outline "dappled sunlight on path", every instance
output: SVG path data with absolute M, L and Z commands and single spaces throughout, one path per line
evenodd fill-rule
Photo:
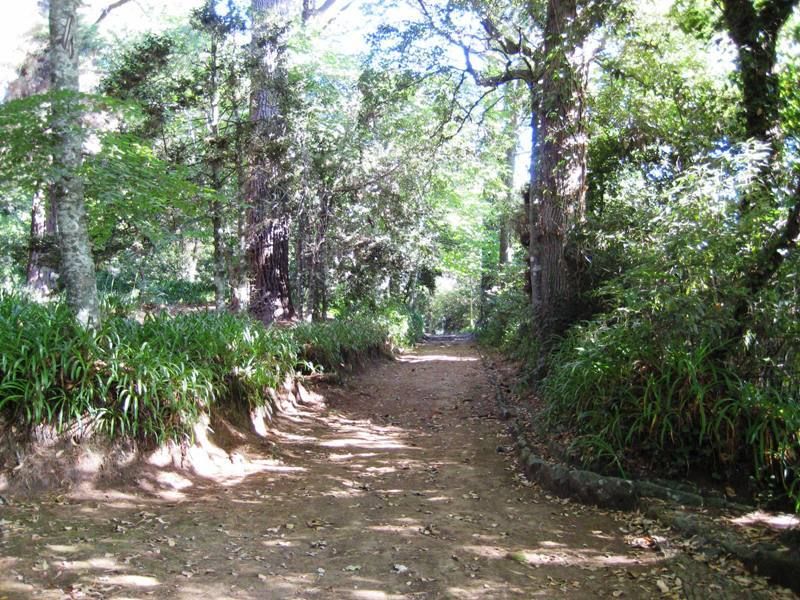
M 432 342 L 394 362 L 379 362 L 341 387 L 319 387 L 328 405 L 312 402 L 280 418 L 265 440 L 244 443 L 228 454 L 232 467 L 203 476 L 164 465 L 160 470 L 150 464 L 139 473 L 136 486 L 98 490 L 96 496 L 55 497 L 38 504 L 17 503 L 3 509 L 0 568 L 0 597 L 235 599 L 292 598 L 585 598 L 606 597 L 650 598 L 660 593 L 657 580 L 678 581 L 688 597 L 735 596 L 730 580 L 678 552 L 656 551 L 629 545 L 621 531 L 630 516 L 581 506 L 547 496 L 520 477 L 504 426 L 495 418 L 493 401 L 479 357 L 469 341 Z

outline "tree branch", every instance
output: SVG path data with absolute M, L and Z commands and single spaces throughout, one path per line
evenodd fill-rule
M 499 28 L 489 17 L 485 17 L 481 22 L 483 28 L 491 40 L 498 43 L 501 51 L 507 55 L 521 55 L 529 58 L 533 58 L 534 51 L 529 45 L 523 42 L 524 37 L 521 29 L 518 33 L 518 37 L 516 40 L 502 33 Z
M 132 0 L 117 0 L 102 10 L 102 12 L 94 23 L 95 27 L 106 18 L 110 12 L 119 7 L 131 1 Z
M 776 38 L 779 30 L 791 15 L 792 11 L 798 3 L 798 0 L 773 0 L 766 3 L 760 11 L 759 18 L 763 27 L 767 33 Z

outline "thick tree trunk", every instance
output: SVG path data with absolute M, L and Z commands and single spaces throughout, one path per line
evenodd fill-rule
M 83 186 L 80 176 L 82 140 L 80 124 L 81 110 L 77 95 L 79 91 L 78 52 L 75 46 L 75 32 L 77 28 L 77 7 L 80 0 L 50 0 L 49 20 L 50 34 L 51 89 L 55 92 L 66 92 L 53 105 L 52 113 L 53 149 L 53 197 L 56 207 L 59 242 L 61 253 L 61 278 L 66 289 L 67 301 L 80 323 L 88 328 L 97 325 L 100 320 L 95 271 L 86 222 Z
M 539 91 L 539 102 L 534 130 L 538 145 L 531 188 L 532 197 L 530 205 L 532 301 L 538 337 L 543 349 L 570 325 L 577 311 L 578 290 L 575 259 L 569 255 L 568 247 L 573 229 L 583 221 L 585 215 L 586 139 L 583 110 L 585 78 L 580 47 L 584 40 L 569 34 L 577 13 L 575 0 L 549 0 L 547 10 L 544 49 L 547 60 Z
M 252 0 L 253 31 L 251 49 L 253 63 L 252 74 L 251 119 L 254 126 L 250 157 L 250 172 L 246 191 L 248 207 L 248 258 L 251 281 L 250 312 L 265 323 L 295 316 L 290 294 L 289 255 L 289 183 L 282 164 L 286 156 L 286 119 L 284 111 L 288 85 L 285 61 L 285 43 L 283 37 L 287 24 L 284 16 L 291 3 L 286 0 Z
M 288 220 L 272 219 L 260 219 L 257 237 L 251 241 L 250 251 L 251 271 L 255 277 L 252 283 L 250 302 L 250 312 L 266 323 L 295 316 L 289 296 L 288 278 L 289 260 L 289 227 Z
M 51 189 L 41 189 L 32 197 L 31 224 L 26 281 L 28 288 L 36 295 L 40 297 L 48 296 L 56 289 L 58 274 L 51 264 L 51 244 L 57 240 L 56 215 Z

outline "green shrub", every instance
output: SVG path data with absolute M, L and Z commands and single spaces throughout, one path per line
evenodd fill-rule
M 549 374 L 542 383 L 542 394 L 549 408 L 549 426 L 565 425 L 577 431 L 576 447 L 588 461 L 602 460 L 619 465 L 626 454 L 635 451 L 661 464 L 731 473 L 741 465 L 749 465 L 755 479 L 764 482 L 779 480 L 800 506 L 800 326 L 797 282 L 800 278 L 800 263 L 796 256 L 783 265 L 773 285 L 752 298 L 742 338 L 730 339 L 729 332 L 738 330 L 734 312 L 743 292 L 742 278 L 766 234 L 780 222 L 783 210 L 767 208 L 751 211 L 746 222 L 740 218 L 735 199 L 758 180 L 752 176 L 758 160 L 744 148 L 720 157 L 717 163 L 694 169 L 669 190 L 651 219 L 643 219 L 631 238 L 645 241 L 622 274 L 607 280 L 598 293 L 608 310 L 587 323 L 573 327 L 557 351 L 549 357 Z M 645 214 L 654 214 L 651 202 Z
M 344 319 L 320 323 L 305 323 L 297 325 L 292 331 L 302 351 L 302 357 L 308 364 L 329 371 L 335 371 L 349 363 L 356 362 L 368 356 L 385 351 L 389 335 L 388 328 L 376 321 L 364 318 L 353 317 Z
M 512 358 L 523 362 L 527 367 L 525 372 L 531 372 L 535 370 L 539 355 L 537 343 L 532 334 L 531 310 L 529 298 L 522 288 L 523 275 L 525 267 L 523 264 L 513 264 L 500 273 L 497 284 L 487 292 L 484 302 L 483 316 L 477 331 L 478 340 L 483 344 L 496 348 Z
M 436 291 L 432 298 L 427 316 L 429 327 L 432 331 L 440 331 L 444 333 L 464 333 L 473 331 L 478 315 L 478 303 L 476 299 L 477 291 L 476 287 L 471 285 L 462 283 L 453 289 Z
M 345 314 L 333 321 L 305 323 L 299 324 L 292 329 L 292 334 L 302 350 L 302 359 L 308 363 L 307 367 L 313 365 L 329 371 L 334 371 L 349 363 L 357 362 L 367 357 L 389 352 L 395 348 L 409 347 L 421 339 L 424 332 L 424 323 L 420 314 L 403 305 L 391 304 L 374 313 L 355 311 Z
M 425 327 L 423 315 L 406 305 L 394 303 L 387 306 L 380 310 L 377 317 L 378 321 L 385 327 L 388 338 L 393 345 L 399 347 L 410 347 L 417 343 L 423 336 Z

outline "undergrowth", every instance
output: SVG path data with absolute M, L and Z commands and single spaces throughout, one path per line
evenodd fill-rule
M 270 391 L 301 370 L 333 370 L 395 345 L 408 343 L 407 339 L 393 339 L 392 318 L 357 314 L 345 320 L 300 325 L 289 329 L 265 328 L 261 323 L 235 315 L 200 312 L 172 317 L 164 313 L 148 316 L 141 322 L 123 316 L 119 306 L 112 305 L 100 329 L 92 333 L 78 327 L 64 303 L 42 305 L 15 295 L 1 294 L 0 299 L 0 412 L 11 421 L 28 425 L 51 424 L 62 430 L 69 426 L 87 426 L 112 436 L 129 436 L 158 442 L 190 436 L 193 425 L 201 413 L 231 404 L 253 408 L 270 402 Z
M 770 285 L 752 295 L 742 282 L 766 237 L 782 223 L 785 210 L 766 204 L 741 217 L 736 198 L 757 184 L 759 149 L 737 148 L 713 162 L 693 169 L 664 192 L 653 191 L 650 185 L 628 186 L 618 198 L 609 199 L 596 231 L 594 263 L 606 269 L 594 299 L 603 310 L 590 320 L 573 326 L 547 358 L 546 376 L 536 383 L 548 415 L 544 427 L 571 433 L 573 450 L 589 465 L 621 468 L 632 460 L 648 462 L 663 473 L 705 473 L 722 481 L 739 480 L 749 472 L 751 491 L 764 497 L 786 494 L 800 511 L 800 309 L 800 262 L 796 253 L 788 257 Z M 485 329 L 483 340 L 518 354 L 524 332 L 520 315 L 531 312 L 513 293 L 493 300 L 496 307 Z M 745 297 L 748 314 L 736 312 Z

